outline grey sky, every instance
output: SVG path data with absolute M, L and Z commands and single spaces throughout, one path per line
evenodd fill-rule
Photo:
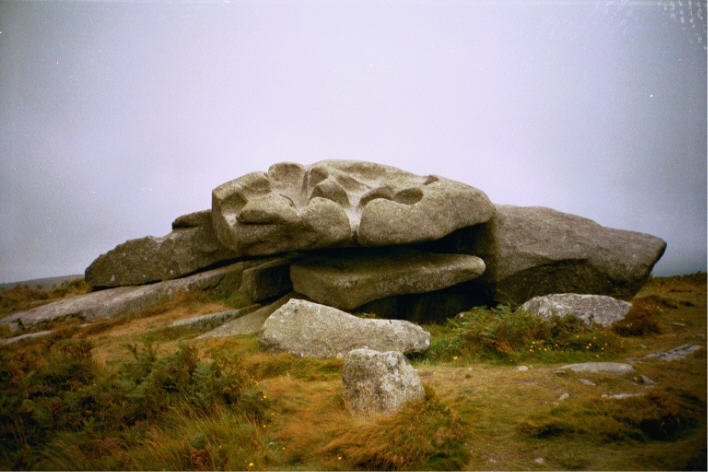
M 174 216 L 210 207 L 210 189 L 233 178 L 287 159 L 307 164 L 323 159 L 342 158 L 377 161 L 422 174 L 439 174 L 483 189 L 495 203 L 546 206 L 588 217 L 603 225 L 655 234 L 668 242 L 667 252 L 654 270 L 658 275 L 706 269 L 706 2 L 550 1 L 295 1 L 260 1 L 179 3 L 0 2 L 0 282 L 80 272 L 97 256 L 129 238 L 166 234 Z

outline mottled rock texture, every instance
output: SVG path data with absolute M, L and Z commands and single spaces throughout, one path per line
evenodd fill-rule
M 702 347 L 698 345 L 689 344 L 685 344 L 663 352 L 645 354 L 642 359 L 653 359 L 661 361 L 673 361 L 682 359 L 692 353 L 701 349 Z
M 634 372 L 634 368 L 631 364 L 612 362 L 584 362 L 586 363 L 569 364 L 558 368 L 561 370 L 567 370 L 579 373 L 598 373 L 623 374 Z
M 253 304 L 245 307 L 206 314 L 193 317 L 185 318 L 174 321 L 170 326 L 173 327 L 184 327 L 196 330 L 200 330 L 209 328 L 212 329 L 234 319 L 240 318 L 261 308 L 261 305 Z
M 260 262 L 256 261 L 241 261 L 224 267 L 203 272 L 179 279 L 134 287 L 120 287 L 103 290 L 64 299 L 34 308 L 27 311 L 15 313 L 0 320 L 0 324 L 8 324 L 12 330 L 36 330 L 61 320 L 71 318 L 86 321 L 90 321 L 122 315 L 135 314 L 153 306 L 172 300 L 181 293 L 197 290 L 208 291 L 223 297 L 240 287 L 242 270 Z
M 435 240 L 455 230 L 486 221 L 494 214 L 494 207 L 483 192 L 467 185 L 437 176 L 418 176 L 396 168 L 370 162 L 333 160 L 320 162 L 306 167 L 299 164 L 285 162 L 271 166 L 267 172 L 254 172 L 220 185 L 212 191 L 212 221 L 219 241 L 239 255 L 262 255 L 296 250 L 344 246 L 385 246 Z
M 200 335 L 197 339 L 217 338 L 256 333 L 261 330 L 266 319 L 275 311 L 297 295 L 291 292 L 275 301 L 252 312 L 231 321 L 225 323 L 204 334 Z
M 646 281 L 654 265 L 664 252 L 666 243 L 659 238 L 647 234 L 604 227 L 588 219 L 542 207 L 524 207 L 497 205 L 495 215 L 489 222 L 459 231 L 437 244 L 443 250 L 477 255 L 485 261 L 488 269 L 476 282 L 476 289 L 486 291 L 492 302 L 518 305 L 535 296 L 553 293 L 579 293 L 608 295 L 620 299 L 630 299 Z
M 180 216 L 173 223 L 174 230 L 166 236 L 160 237 L 149 236 L 142 238 L 130 240 L 117 246 L 112 250 L 98 257 L 85 271 L 85 280 L 91 287 L 112 287 L 143 284 L 177 278 L 217 264 L 237 258 L 236 254 L 219 243 L 211 226 L 210 210 Z
M 632 306 L 631 303 L 602 295 L 572 294 L 550 294 L 532 298 L 520 306 L 518 310 L 546 319 L 571 315 L 583 320 L 586 324 L 590 325 L 594 323 L 607 327 L 624 318 Z
M 407 402 L 423 398 L 424 390 L 419 376 L 402 353 L 395 351 L 381 352 L 365 348 L 351 351 L 346 355 L 342 373 L 343 399 L 347 408 L 355 414 L 366 415 L 381 413 L 387 414 L 392 413 L 404 406 Z
M 352 309 L 374 300 L 397 295 L 429 292 L 445 288 L 477 278 L 484 272 L 485 264 L 480 258 L 468 255 L 431 253 L 408 248 L 388 248 L 384 249 L 360 249 L 340 250 L 330 255 L 307 258 L 290 266 L 290 276 L 295 290 L 306 295 L 316 302 L 343 309 Z
M 259 346 L 262 350 L 277 352 L 285 351 L 303 357 L 330 358 L 344 355 L 352 350 L 365 347 L 381 351 L 393 350 L 408 353 L 424 352 L 430 345 L 430 334 L 419 326 L 402 320 L 368 319 L 359 318 L 334 308 L 302 300 L 293 299 L 274 312 L 265 322 L 259 336 Z

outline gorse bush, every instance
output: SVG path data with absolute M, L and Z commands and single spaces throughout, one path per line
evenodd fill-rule
M 476 308 L 448 321 L 449 327 L 447 333 L 434 340 L 426 356 L 431 359 L 448 359 L 460 356 L 472 356 L 505 362 L 514 362 L 527 358 L 546 358 L 553 361 L 559 353 L 581 353 L 599 357 L 605 353 L 614 352 L 621 348 L 622 342 L 611 332 L 589 328 L 583 321 L 571 315 L 556 317 L 547 320 L 522 312 L 512 312 L 508 306 L 501 305 L 494 308 Z
M 44 357 L 36 353 L 17 354 L 0 349 L 0 380 L 2 384 L 0 395 L 0 464 L 12 468 L 31 467 L 33 459 L 24 454 L 32 448 L 37 448 L 63 433 L 90 434 L 97 441 L 111 437 L 115 440 L 115 433 L 145 421 L 159 422 L 170 409 L 188 409 L 195 414 L 208 415 L 219 409 L 230 408 L 246 420 L 262 422 L 268 406 L 265 396 L 239 366 L 237 360 L 221 356 L 207 362 L 200 361 L 195 348 L 182 345 L 174 354 L 158 357 L 153 346 L 128 346 L 134 359 L 123 364 L 112 374 L 98 367 L 91 357 L 91 344 L 82 340 L 57 342 Z

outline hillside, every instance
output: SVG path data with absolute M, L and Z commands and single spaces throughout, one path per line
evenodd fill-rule
M 204 331 L 169 326 L 176 320 L 244 305 L 244 297 L 218 298 L 199 291 L 136 315 L 82 325 L 76 322 L 57 325 L 49 335 L 0 347 L 1 409 L 0 467 L 6 469 L 263 469 L 348 470 L 352 469 L 591 470 L 659 469 L 706 470 L 706 273 L 651 279 L 633 299 L 634 307 L 626 319 L 609 328 L 591 330 L 566 318 L 545 322 L 510 312 L 506 307 L 477 308 L 443 324 L 422 325 L 433 335 L 430 350 L 411 359 L 425 385 L 426 397 L 389 417 L 358 418 L 347 412 L 342 401 L 341 360 L 317 360 L 259 352 L 256 334 L 212 339 L 194 339 Z M 1 315 L 87 290 L 80 281 L 50 292 L 33 289 L 0 290 Z M 630 362 L 636 370 L 628 374 L 576 373 L 559 369 L 563 364 L 591 361 Z M 701 346 L 682 359 L 668 361 L 644 356 L 685 345 Z

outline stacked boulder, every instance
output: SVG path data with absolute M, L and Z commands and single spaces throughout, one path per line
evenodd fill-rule
M 86 282 L 95 288 L 137 285 L 177 278 L 237 261 L 279 256 L 243 275 L 240 287 L 256 301 L 279 297 L 293 289 L 313 302 L 352 312 L 364 312 L 419 321 L 449 317 L 476 304 L 504 303 L 517 306 L 536 296 L 560 293 L 595 294 L 629 300 L 643 284 L 665 249 L 665 242 L 651 235 L 602 227 L 591 220 L 545 208 L 494 205 L 482 191 L 459 182 L 432 175 L 420 176 L 389 166 L 368 162 L 331 160 L 304 166 L 288 162 L 275 164 L 265 172 L 251 173 L 220 185 L 212 191 L 212 208 L 175 219 L 172 233 L 160 238 L 148 237 L 123 243 L 94 261 L 86 271 Z

